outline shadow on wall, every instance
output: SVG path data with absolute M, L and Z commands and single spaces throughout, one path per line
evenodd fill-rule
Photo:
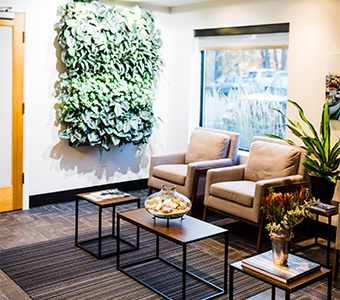
M 60 170 L 68 171 L 75 170 L 79 174 L 88 174 L 93 173 L 99 180 L 105 176 L 107 180 L 111 177 L 121 174 L 123 175 L 129 172 L 136 174 L 140 173 L 143 169 L 148 167 L 150 156 L 148 152 L 148 148 L 142 156 L 136 158 L 137 147 L 132 144 L 128 144 L 121 147 L 112 147 L 109 152 L 103 150 L 102 154 L 99 153 L 99 147 L 83 146 L 75 148 L 69 146 L 67 141 L 62 140 L 52 148 L 49 156 L 54 160 L 60 160 Z

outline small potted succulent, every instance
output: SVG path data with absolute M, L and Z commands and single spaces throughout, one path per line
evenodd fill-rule
M 265 227 L 270 233 L 271 241 L 272 239 L 273 255 L 273 260 L 274 264 L 281 266 L 287 265 L 288 257 L 288 244 L 293 236 L 292 228 L 301 223 L 304 219 L 313 217 L 313 213 L 308 209 L 320 201 L 311 196 L 308 188 L 301 186 L 300 191 L 283 193 L 274 191 L 273 187 L 269 189 L 269 194 L 262 199 L 262 203 L 261 210 L 269 221 Z

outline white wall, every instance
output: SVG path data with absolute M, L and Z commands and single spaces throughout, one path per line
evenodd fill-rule
M 24 0 L 0 0 L 0 6 L 11 6 L 14 12 L 23 12 L 26 16 L 25 72 L 25 96 L 26 110 L 24 118 L 24 166 L 25 178 L 23 208 L 28 208 L 29 202 L 29 196 L 34 195 L 111 183 L 147 178 L 149 169 L 149 162 L 150 152 L 159 152 L 165 150 L 166 140 L 164 135 L 153 135 L 151 143 L 155 145 L 147 149 L 145 155 L 135 158 L 136 148 L 132 144 L 119 148 L 114 148 L 109 152 L 103 151 L 103 158 L 98 153 L 98 149 L 89 147 L 70 148 L 64 140 L 60 140 L 58 136 L 61 127 L 57 123 L 55 106 L 57 101 L 54 95 L 55 84 L 58 79 L 60 64 L 56 52 L 56 33 L 53 26 L 59 19 L 56 14 L 58 6 L 68 1 L 55 0 L 51 1 L 39 0 L 28 1 Z M 166 99 L 167 87 L 166 71 L 157 91 L 157 98 Z M 166 122 L 168 115 L 164 116 L 158 102 L 154 105 L 156 111 Z M 159 25 L 166 43 L 168 29 L 160 22 Z M 165 46 L 163 51 L 165 58 L 169 56 Z
M 340 1 L 336 0 L 277 0 L 273 1 L 269 0 L 226 0 L 207 5 L 202 4 L 198 6 L 196 10 L 183 8 L 172 9 L 173 22 L 171 27 L 174 39 L 172 51 L 174 58 L 180 57 L 180 70 L 172 70 L 171 80 L 177 88 L 170 91 L 171 107 L 181 107 L 182 112 L 190 112 L 187 118 L 178 119 L 177 127 L 168 132 L 169 144 L 175 145 L 176 141 L 177 128 L 193 128 L 198 122 L 199 85 L 200 67 L 196 44 L 193 34 L 194 29 L 214 28 L 273 23 L 290 23 L 289 42 L 289 67 L 288 98 L 295 100 L 304 108 L 305 113 L 315 126 L 319 128 L 322 105 L 324 101 L 325 89 L 325 76 L 327 72 L 332 71 L 340 72 L 340 65 L 335 69 L 330 70 L 329 55 L 330 51 L 334 55 L 340 55 L 340 20 L 339 16 L 340 8 Z M 340 121 L 331 121 L 333 143 L 340 139 Z M 288 116 L 298 120 L 297 111 L 288 106 Z M 338 183 L 334 199 L 340 200 L 340 186 Z M 288 137 L 296 140 L 291 133 L 287 132 Z M 182 87 L 191 87 L 183 92 Z M 182 108 L 186 98 L 186 108 Z
M 56 121 L 54 86 L 58 76 L 54 24 L 58 19 L 56 15 L 57 7 L 66 1 L 53 0 L 0 0 L 0 6 L 12 6 L 14 11 L 26 13 L 25 100 L 26 104 L 25 125 L 24 164 L 26 179 L 24 190 L 24 208 L 28 208 L 28 196 L 33 195 L 143 178 L 148 177 L 149 158 L 151 153 L 182 150 L 186 147 L 188 136 L 193 127 L 198 126 L 199 114 L 199 94 L 200 58 L 193 35 L 193 29 L 290 22 L 289 67 L 289 97 L 299 102 L 304 108 L 306 113 L 315 124 L 319 124 L 320 112 L 324 98 L 324 77 L 326 73 L 326 52 L 340 52 L 340 19 L 338 15 L 340 8 L 340 0 L 257 0 L 231 0 L 217 1 L 208 5 L 202 4 L 188 8 L 172 9 L 170 13 L 160 9 L 155 9 L 156 25 L 162 29 L 164 43 L 163 52 L 166 63 L 166 68 L 158 86 L 155 111 L 164 121 L 155 132 L 145 155 L 139 158 L 134 157 L 134 146 L 113 149 L 108 153 L 104 152 L 105 166 L 101 166 L 101 161 L 96 149 L 85 147 L 73 149 L 58 138 L 59 126 Z M 333 140 L 340 138 L 340 122 L 332 122 Z M 290 116 L 295 117 L 295 111 L 289 111 Z

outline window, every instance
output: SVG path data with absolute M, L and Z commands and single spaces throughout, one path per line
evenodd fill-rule
M 270 108 L 276 108 L 286 113 L 288 80 L 287 66 L 288 62 L 288 24 L 264 25 L 221 29 L 195 30 L 195 34 L 198 38 L 202 58 L 201 115 L 200 126 L 239 132 L 241 136 L 240 149 L 249 149 L 253 136 L 259 135 L 263 136 L 267 133 L 275 134 L 281 137 L 285 137 L 285 118 Z

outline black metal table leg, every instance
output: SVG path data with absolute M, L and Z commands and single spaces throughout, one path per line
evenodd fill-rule
M 182 299 L 185 300 L 186 298 L 186 276 L 187 258 L 187 247 L 185 243 L 183 246 L 183 250 L 182 271 Z
M 227 289 L 228 275 L 228 244 L 229 246 L 228 237 L 228 232 L 225 232 L 225 236 L 224 251 L 224 293 L 227 293 Z
M 139 250 L 140 246 L 140 229 L 137 225 L 137 233 L 135 234 L 137 234 L 136 249 L 137 250 Z
M 229 300 L 233 300 L 233 288 L 234 272 L 234 267 L 232 266 L 230 266 L 229 277 Z
M 328 277 L 328 281 L 327 292 L 327 300 L 331 300 L 332 296 L 331 298 L 332 290 L 332 273 L 330 273 Z
M 117 252 L 116 259 L 117 259 L 116 261 L 117 267 L 115 268 L 119 269 L 120 267 L 120 218 L 118 214 L 117 219 L 117 241 L 116 245 L 117 249 L 116 254 Z
M 331 232 L 332 226 L 331 224 L 332 216 L 329 216 L 328 219 L 328 225 L 327 242 L 327 250 L 326 267 L 329 268 L 330 266 L 330 256 L 331 236 Z
M 112 237 L 116 236 L 115 235 L 115 215 L 116 209 L 115 211 L 116 206 L 113 206 L 112 209 Z
M 285 294 L 285 300 L 290 300 L 290 292 L 286 291 Z
M 78 219 L 79 217 L 78 218 L 79 211 L 78 213 L 79 198 L 77 197 L 76 196 L 75 212 L 75 245 L 79 244 L 78 243 Z
M 318 244 L 318 231 L 319 233 L 318 229 L 318 225 L 315 231 L 315 244 Z M 316 214 L 316 220 L 315 218 L 316 224 L 319 220 L 319 216 L 320 215 Z
M 159 258 L 159 237 L 160 236 L 156 235 L 156 258 Z
M 271 292 L 271 300 L 275 300 L 276 292 L 276 290 L 275 286 L 272 285 Z
M 98 258 L 101 259 L 102 257 L 101 253 L 102 247 L 102 207 L 99 207 L 99 211 L 98 215 L 99 213 L 98 220 Z

